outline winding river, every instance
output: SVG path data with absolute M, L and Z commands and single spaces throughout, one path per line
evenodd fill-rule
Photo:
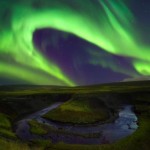
M 138 128 L 137 121 L 138 120 L 135 114 L 132 110 L 132 106 L 131 105 L 127 105 L 121 106 L 119 110 L 118 111 L 118 118 L 113 122 L 105 124 L 84 125 L 75 125 L 60 123 L 44 119 L 42 116 L 52 109 L 56 108 L 62 104 L 63 103 L 55 103 L 48 107 L 30 115 L 27 117 L 21 120 L 17 123 L 16 133 L 18 137 L 19 137 L 23 140 L 40 139 L 42 138 L 47 139 L 51 139 L 52 142 L 55 143 L 62 141 L 66 143 L 75 144 L 98 144 L 111 143 L 130 135 Z M 52 132 L 42 136 L 35 135 L 30 133 L 29 128 L 30 130 L 30 126 L 28 125 L 28 121 L 34 119 L 41 123 L 47 124 L 48 125 L 59 131 L 64 131 L 58 133 Z M 86 136 L 89 135 L 91 136 Z

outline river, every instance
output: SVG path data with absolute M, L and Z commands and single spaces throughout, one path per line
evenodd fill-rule
M 45 139 L 49 139 L 54 143 L 56 143 L 62 141 L 66 143 L 75 144 L 98 144 L 111 143 L 130 135 L 134 132 L 135 132 L 138 127 L 137 123 L 138 119 L 136 115 L 133 111 L 132 108 L 134 106 L 129 105 L 125 105 L 120 107 L 118 111 L 118 118 L 113 122 L 105 124 L 82 125 L 76 125 L 60 123 L 44 119 L 42 116 L 51 110 L 61 105 L 63 103 L 55 103 L 48 107 L 30 115 L 27 117 L 21 120 L 17 123 L 16 134 L 19 137 L 23 140 L 39 139 L 43 138 Z M 54 128 L 54 129 L 63 131 L 64 132 L 57 133 L 51 132 L 43 136 L 40 136 L 32 134 L 29 132 L 30 126 L 28 125 L 28 121 L 34 119 L 41 123 L 47 124 L 48 125 Z M 91 137 L 86 137 L 81 135 L 86 135 L 92 135 Z M 95 134 L 97 135 L 95 137 L 94 134 Z

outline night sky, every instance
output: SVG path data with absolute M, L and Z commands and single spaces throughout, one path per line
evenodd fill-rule
M 16 84 L 59 85 L 65 85 L 69 86 L 82 85 L 96 84 L 122 81 L 128 78 L 139 78 L 150 75 L 150 4 L 150 0 L 54 0 L 1 0 L 0 3 L 0 84 Z

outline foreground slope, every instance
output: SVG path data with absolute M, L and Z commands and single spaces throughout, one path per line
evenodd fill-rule
M 46 149 L 71 150 L 69 149 L 75 150 L 79 149 L 80 150 L 127 150 L 133 149 L 140 150 L 149 150 L 150 146 L 150 135 L 149 137 L 150 129 L 150 82 L 148 81 L 139 82 L 130 82 L 109 84 L 101 85 L 97 85 L 82 87 L 76 87 L 72 88 L 66 87 L 44 86 L 0 86 L 0 115 L 1 119 L 0 128 L 0 149 L 4 150 L 7 149 L 13 150 L 18 149 Z M 94 145 L 76 145 L 61 143 L 52 143 L 49 139 L 48 141 L 43 139 L 28 142 L 22 141 L 15 135 L 14 131 L 15 123 L 16 121 L 33 112 L 41 109 L 57 101 L 61 101 L 66 103 L 60 107 L 63 110 L 72 111 L 73 121 L 76 120 L 79 116 L 75 116 L 76 112 L 81 111 L 88 112 L 89 108 L 93 110 L 92 108 L 100 109 L 99 112 L 101 117 L 103 116 L 100 112 L 104 107 L 104 112 L 106 112 L 106 116 L 104 115 L 107 119 L 107 112 L 121 104 L 130 104 L 134 105 L 134 109 L 139 119 L 139 127 L 137 131 L 130 136 L 118 141 L 118 142 L 112 144 Z M 90 100 L 90 94 L 97 99 L 96 101 Z M 80 120 L 80 123 L 86 122 L 88 122 L 84 120 Z M 58 116 L 60 114 L 57 112 Z M 65 119 L 61 121 L 66 121 Z M 7 132 L 5 131 L 7 127 Z M 102 118 L 98 118 L 99 120 Z M 56 117 L 53 118 L 56 119 Z

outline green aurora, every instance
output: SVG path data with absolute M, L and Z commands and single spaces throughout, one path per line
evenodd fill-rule
M 92 0 L 20 0 L 1 0 L 0 5 L 0 75 L 10 78 L 17 78 L 35 84 L 53 84 L 73 86 L 77 84 L 68 77 L 58 65 L 47 58 L 40 51 L 36 49 L 33 40 L 33 33 L 38 29 L 47 28 L 51 28 L 67 32 L 75 35 L 97 46 L 110 53 L 120 56 L 128 57 L 132 59 L 132 65 L 139 74 L 144 75 L 150 75 L 150 46 L 145 45 L 141 40 L 140 37 L 134 16 L 128 6 L 128 0 L 95 0 L 94 4 Z M 115 67 L 115 72 L 121 72 L 120 69 Z M 99 61 L 99 65 L 104 65 L 102 61 Z M 114 70 L 114 66 L 112 65 L 111 69 Z M 34 73 L 39 71 L 41 73 Z M 40 5 L 34 5 L 38 3 Z M 132 74 L 128 73 L 132 76 Z

